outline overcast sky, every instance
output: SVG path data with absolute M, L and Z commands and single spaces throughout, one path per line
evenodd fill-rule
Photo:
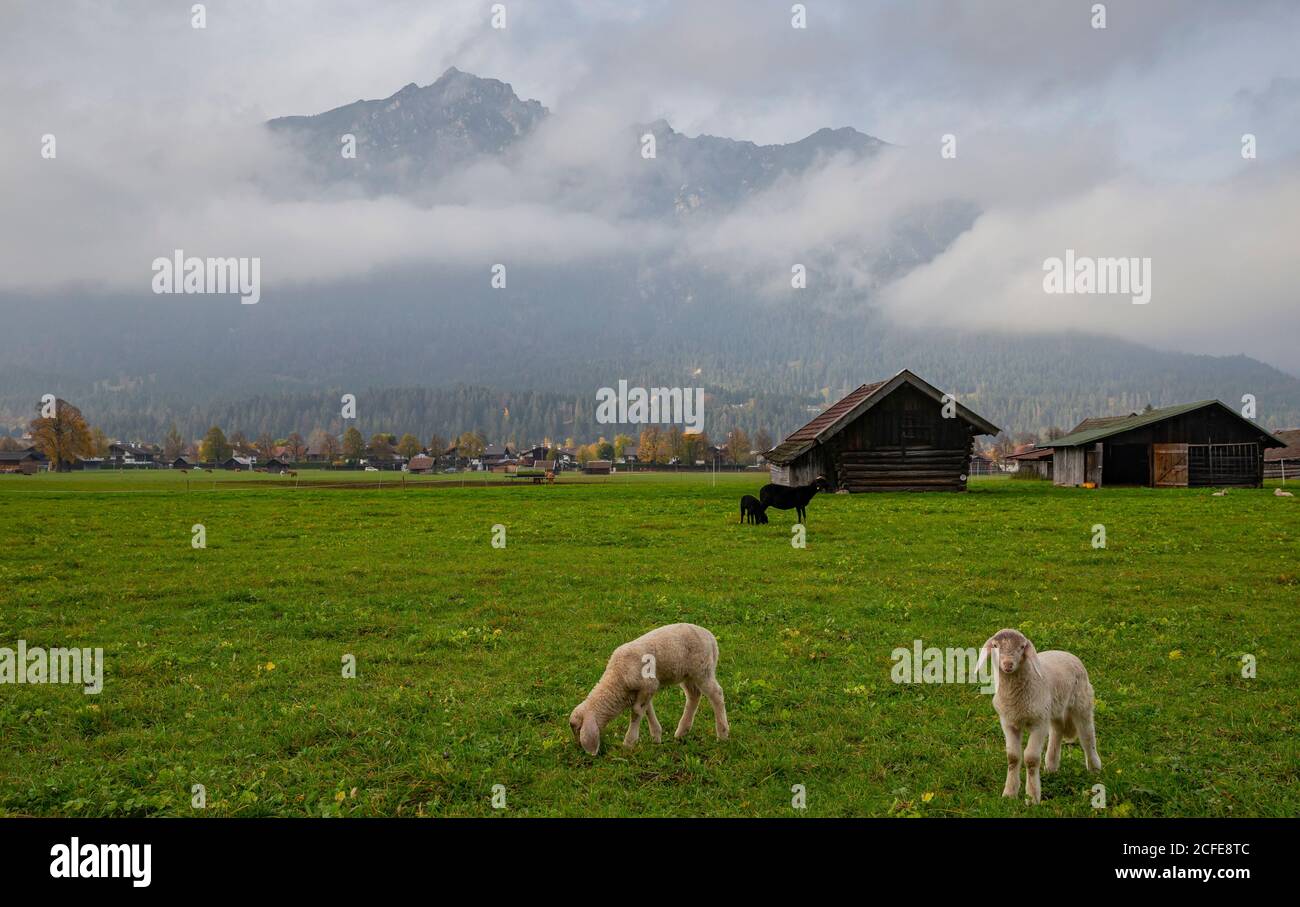
M 1092 0 L 807 2 L 807 30 L 792 29 L 790 2 L 637 2 L 633 0 L 505 0 L 507 29 L 490 28 L 491 2 L 444 0 L 212 0 L 204 31 L 190 28 L 190 2 L 13 0 L 0 7 L 0 83 L 4 88 L 0 167 L 0 290 L 148 283 L 140 264 L 174 247 L 276 257 L 280 275 L 306 280 L 362 273 L 395 257 L 472 254 L 481 242 L 520 256 L 581 259 L 661 241 L 679 254 L 766 272 L 802 248 L 842 248 L 876 241 L 890 218 L 928 201 L 961 197 L 984 212 L 946 254 L 901 279 L 883 285 L 861 275 L 863 290 L 901 321 L 1025 330 L 1083 327 L 1174 349 L 1221 354 L 1245 353 L 1300 373 L 1297 241 L 1300 227 L 1300 5 L 1292 0 L 1115 0 L 1106 4 L 1106 29 L 1092 28 Z M 608 129 L 664 116 L 677 130 L 769 142 L 794 141 L 824 126 L 852 126 L 915 153 L 886 156 L 869 167 L 832 166 L 774 190 L 724 221 L 668 235 L 573 208 L 541 189 L 522 201 L 482 192 L 430 210 L 392 199 L 305 203 L 265 198 L 246 176 L 280 167 L 257 124 L 273 116 L 318 112 L 359 98 L 386 97 L 411 81 L 426 85 L 451 66 L 510 82 L 521 97 L 538 99 L 555 113 L 531 166 L 600 162 Z M 1151 257 L 1153 294 L 1147 307 L 1114 297 L 1047 296 L 1042 290 L 1042 262 L 1070 247 L 1082 255 Z M 58 159 L 40 159 L 41 135 L 57 135 Z M 942 135 L 957 136 L 957 159 L 939 158 Z M 1242 159 L 1242 134 L 1257 136 L 1258 158 Z

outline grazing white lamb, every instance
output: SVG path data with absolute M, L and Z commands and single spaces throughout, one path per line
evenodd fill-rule
M 1085 667 L 1075 655 L 1062 651 L 1037 653 L 1032 643 L 1016 629 L 1003 629 L 985 642 L 974 671 L 978 675 L 986 658 L 996 648 L 996 691 L 992 700 L 1004 732 L 1008 767 L 1003 796 L 1014 797 L 1019 794 L 1022 734 L 1029 733 L 1023 757 L 1029 799 L 1035 804 L 1041 801 L 1039 765 L 1045 738 L 1047 742 L 1046 770 L 1049 774 L 1059 768 L 1061 743 L 1077 739 L 1083 748 L 1088 769 L 1095 772 L 1102 769 L 1096 746 L 1094 719 L 1094 693 Z
M 720 740 L 728 739 L 729 731 L 723 691 L 715 676 L 719 653 L 717 640 L 706 628 L 687 623 L 678 623 L 657 628 L 615 649 L 601 678 L 582 703 L 572 711 L 569 722 L 575 738 L 585 751 L 594 755 L 599 751 L 601 733 L 611 719 L 628 709 L 632 710 L 631 723 L 623 743 L 629 748 L 637 742 L 642 718 L 648 716 L 654 742 L 660 742 L 662 729 L 654 712 L 652 698 L 661 687 L 680 683 L 686 694 L 685 708 L 675 734 L 679 739 L 691 729 L 702 693 L 710 700 L 715 715 L 715 731 Z

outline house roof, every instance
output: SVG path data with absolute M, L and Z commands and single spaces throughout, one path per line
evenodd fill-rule
M 1216 406 L 1260 432 L 1271 443 L 1266 446 L 1282 447 L 1286 444 L 1217 399 L 1153 409 L 1147 412 L 1125 416 L 1085 419 L 1075 431 L 1063 437 L 1043 443 L 1046 448 L 1065 448 L 1085 445 L 1211 406 Z
M 419 454 L 411 458 L 408 465 L 412 468 L 428 468 L 432 466 L 434 462 L 433 458 L 425 454 Z
M 1006 459 L 1029 461 L 1045 459 L 1049 458 L 1054 454 L 1054 450 L 1050 448 L 1032 448 L 1032 449 L 1013 454 L 1008 455 Z
M 144 456 L 152 456 L 154 452 L 146 448 L 126 443 L 116 442 L 109 445 L 110 450 L 115 449 L 122 451 L 124 455 L 129 455 L 133 457 Z
M 905 368 L 891 378 L 862 385 L 832 405 L 764 455 L 768 461 L 781 465 L 788 464 L 818 444 L 822 443 L 885 398 L 904 383 L 909 384 L 931 397 L 938 403 L 945 396 L 931 385 Z M 983 434 L 998 434 L 999 428 L 958 403 L 956 412 L 966 422 L 980 429 Z
M 1265 451 L 1265 460 L 1300 459 L 1300 429 L 1288 429 L 1272 432 L 1273 436 L 1285 443 L 1286 447 L 1270 449 Z
M 0 451 L 0 462 L 9 462 L 13 463 L 20 462 L 29 459 L 41 460 L 45 459 L 43 454 L 34 448 L 11 451 Z

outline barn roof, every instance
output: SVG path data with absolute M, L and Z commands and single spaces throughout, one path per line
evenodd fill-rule
M 1284 459 L 1300 459 L 1300 429 L 1289 429 L 1272 432 L 1273 436 L 1285 443 L 1285 447 L 1267 450 L 1265 454 L 1265 459 L 1270 461 Z
M 889 379 L 862 385 L 835 403 L 789 436 L 765 455 L 765 459 L 778 465 L 786 465 L 816 445 L 825 441 L 886 397 L 904 383 L 910 384 L 940 403 L 944 394 L 905 368 Z M 980 429 L 984 434 L 998 434 L 999 428 L 958 403 L 956 412 L 966 422 Z
M 1097 442 L 1113 436 L 1140 428 L 1207 407 L 1218 406 L 1238 419 L 1261 432 L 1266 440 L 1266 446 L 1286 446 L 1283 442 L 1218 400 L 1205 400 L 1196 402 L 1154 409 L 1147 412 L 1125 416 L 1086 419 L 1071 434 L 1046 442 L 1042 446 L 1052 448 L 1076 447 Z
M 1101 417 L 1090 417 L 1086 418 L 1067 434 L 1072 434 L 1095 429 L 1106 427 L 1113 424 L 1139 415 L 1135 412 L 1124 415 Z
M 1029 461 L 1045 459 L 1051 457 L 1054 453 L 1053 449 L 1040 447 L 1008 455 L 1005 459 L 1010 459 L 1024 461 Z

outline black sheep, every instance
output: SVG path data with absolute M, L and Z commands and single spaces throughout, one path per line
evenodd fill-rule
M 750 495 L 744 495 L 740 501 L 740 514 L 742 522 L 765 524 L 769 521 L 766 516 L 765 509 L 759 500 Z
M 787 486 L 768 484 L 762 487 L 759 497 L 762 508 L 774 507 L 780 510 L 796 509 L 797 521 L 803 524 L 806 520 L 806 507 L 808 503 L 818 491 L 830 491 L 831 487 L 825 477 L 819 476 L 810 484 L 802 486 Z

